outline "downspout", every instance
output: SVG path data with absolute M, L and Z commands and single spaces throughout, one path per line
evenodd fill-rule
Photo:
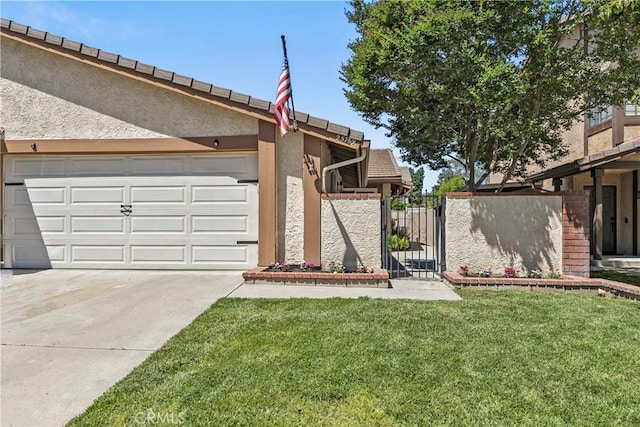
M 322 170 L 322 192 L 327 194 L 326 183 L 326 176 L 327 172 L 337 169 L 341 167 L 361 162 L 367 158 L 368 150 L 368 144 L 364 144 L 361 148 L 361 155 L 355 158 L 346 160 L 341 162 L 325 166 Z

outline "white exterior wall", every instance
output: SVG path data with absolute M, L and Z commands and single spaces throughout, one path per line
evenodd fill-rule
M 348 270 L 352 270 L 359 266 L 363 266 L 367 268 L 381 268 L 381 223 L 380 202 L 379 198 L 356 199 L 342 198 L 323 198 L 321 203 L 322 215 L 321 221 L 322 231 L 322 239 L 321 256 L 323 268 L 327 268 L 331 262 L 343 264 Z
M 300 133 L 289 132 L 282 138 L 278 134 L 276 140 L 276 162 L 278 166 L 276 179 L 278 184 L 277 190 L 278 208 L 278 259 L 274 261 L 299 262 L 304 261 L 304 199 L 303 174 L 304 135 Z
M 473 273 L 486 266 L 491 267 L 493 274 L 502 274 L 505 267 L 514 266 L 522 276 L 534 269 L 542 270 L 546 274 L 551 267 L 556 271 L 562 269 L 562 196 L 507 195 L 486 196 L 458 196 L 446 198 L 445 239 L 446 268 L 450 271 L 458 271 L 461 265 L 466 265 Z
M 127 138 L 246 135 L 258 134 L 258 120 L 239 113 L 122 76 L 2 37 L 1 41 L 0 65 L 1 69 L 0 88 L 0 125 L 6 129 L 6 139 L 38 139 Z

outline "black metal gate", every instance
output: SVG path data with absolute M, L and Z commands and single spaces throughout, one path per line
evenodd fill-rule
M 383 267 L 389 271 L 391 278 L 439 279 L 444 267 L 444 242 L 443 229 L 445 208 L 442 197 L 426 194 L 419 203 L 409 203 L 406 197 L 400 196 L 383 197 L 381 206 L 382 212 L 382 224 L 381 241 Z

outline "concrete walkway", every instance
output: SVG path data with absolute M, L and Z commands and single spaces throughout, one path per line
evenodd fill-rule
M 448 286 L 441 281 L 419 281 L 403 279 L 391 280 L 392 288 L 359 288 L 308 286 L 298 286 L 263 284 L 244 284 L 231 293 L 228 297 L 233 298 L 355 298 L 365 297 L 385 299 L 439 300 L 453 301 L 463 299 Z

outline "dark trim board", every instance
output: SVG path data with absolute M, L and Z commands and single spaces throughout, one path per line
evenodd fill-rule
M 638 170 L 634 170 L 632 174 L 632 235 L 632 251 L 634 256 L 638 256 L 638 190 L 639 192 L 638 183 Z

